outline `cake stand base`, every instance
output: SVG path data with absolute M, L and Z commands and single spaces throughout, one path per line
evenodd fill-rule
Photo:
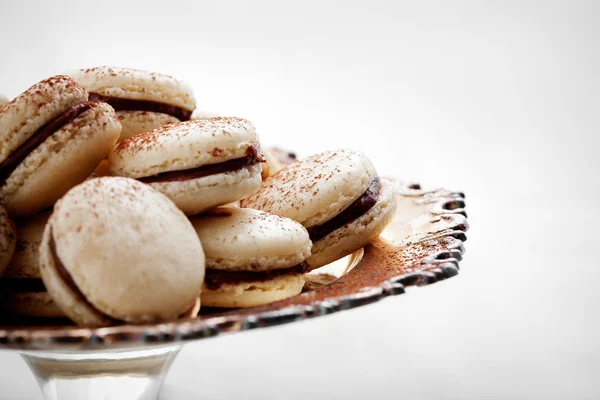
M 164 380 L 169 368 L 180 349 L 180 344 L 139 350 L 129 350 L 70 352 L 24 352 L 20 353 L 34 374 L 41 388 L 45 400 L 64 400 L 68 399 L 89 400 L 154 400 L 158 399 Z

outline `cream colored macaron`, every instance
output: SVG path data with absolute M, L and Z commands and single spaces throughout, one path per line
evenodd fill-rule
M 77 70 L 69 73 L 72 78 L 90 93 L 90 99 L 103 101 L 109 104 L 115 109 L 123 127 L 121 133 L 120 140 L 172 123 L 189 120 L 196 105 L 195 99 L 191 87 L 184 82 L 168 75 L 152 72 L 125 68 L 101 66 L 93 68 Z
M 266 161 L 265 165 L 263 167 L 262 176 L 264 180 L 269 177 L 274 175 L 286 166 L 291 164 L 297 161 L 295 153 L 285 151 L 276 147 L 272 147 L 267 149 L 263 149 L 264 154 Z
M 64 318 L 65 316 L 55 304 L 46 289 L 41 278 L 39 264 L 39 249 L 42 239 L 44 228 L 51 213 L 47 212 L 27 219 L 16 220 L 17 238 L 17 243 L 15 252 L 4 274 L 0 280 L 0 312 L 13 315 L 46 318 Z
M 89 180 L 72 189 L 57 203 L 45 229 L 40 252 L 41 276 L 54 301 L 67 316 L 80 325 L 106 325 L 121 321 L 136 323 L 171 320 L 187 314 L 191 308 L 197 308 L 197 302 L 204 278 L 204 253 L 196 232 L 184 214 L 167 198 L 149 186 L 134 180 L 120 177 L 105 177 Z
M 0 201 L 4 202 L 11 217 L 21 217 L 33 215 L 50 206 L 71 188 L 86 179 L 114 145 L 119 135 L 121 127 L 113 109 L 106 103 L 88 101 L 88 93 L 67 76 L 55 76 L 36 84 L 0 109 Z
M 109 156 L 110 169 L 113 175 L 134 178 L 146 183 L 166 195 L 183 211 L 188 215 L 194 215 L 218 206 L 236 201 L 252 193 L 259 188 L 261 181 L 261 163 L 263 159 L 260 150 L 260 144 L 254 127 L 248 120 L 230 117 L 196 120 L 169 125 L 148 132 L 140 134 L 120 142 Z
M 192 114 L 191 118 L 192 120 L 199 119 L 207 119 L 216 118 L 220 117 L 220 115 L 216 113 L 212 112 L 203 111 L 196 109 Z
M 0 276 L 4 272 L 13 256 L 15 250 L 17 238 L 16 229 L 14 224 L 9 218 L 6 208 L 0 204 Z
M 17 243 L 15 252 L 4 274 L 0 280 L 0 311 L 7 314 L 43 318 L 65 318 L 64 314 L 56 305 L 47 291 L 41 278 L 39 264 L 39 250 L 45 226 L 50 215 L 49 211 L 30 218 L 17 220 L 15 224 L 17 231 Z
M 275 147 L 271 147 L 269 150 L 272 156 L 284 167 L 291 164 L 295 163 L 297 160 L 297 155 L 293 152 L 288 151 Z
M 309 268 L 305 261 L 311 254 L 311 243 L 308 233 L 304 227 L 291 219 L 279 217 L 259 210 L 221 207 L 190 219 L 202 243 L 206 256 L 206 277 L 202 295 L 202 304 L 206 306 L 231 308 L 236 307 L 249 307 L 269 303 L 299 294 L 304 286 L 303 273 Z
M 263 166 L 261 175 L 264 180 L 273 175 L 285 167 L 284 165 L 279 162 L 269 149 L 263 149 L 263 154 L 266 161 Z
M 14 279 L 41 279 L 39 265 L 39 250 L 42 239 L 44 229 L 52 211 L 47 211 L 28 218 L 16 220 L 15 224 L 17 235 L 17 239 L 16 250 L 7 267 L 1 278 Z
M 312 269 L 328 264 L 361 248 L 380 234 L 391 219 L 396 205 L 391 182 L 379 178 L 369 159 L 361 152 L 353 150 L 339 150 L 315 155 L 290 165 L 264 181 L 260 189 L 241 202 L 241 206 L 258 209 L 296 220 L 306 227 L 313 242 L 312 255 L 307 261 Z
M 0 93 L 0 107 L 4 106 L 3 105 L 8 103 L 9 101 L 9 99 L 7 97 Z

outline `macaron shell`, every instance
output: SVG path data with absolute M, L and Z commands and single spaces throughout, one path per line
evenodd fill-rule
M 298 161 L 295 153 L 291 152 L 275 147 L 271 147 L 269 150 L 272 156 L 276 158 L 279 163 L 284 167 L 288 165 L 292 164 Z
M 245 308 L 267 304 L 300 294 L 304 285 L 304 276 L 300 274 L 283 275 L 266 281 L 241 282 L 234 284 L 222 284 L 217 290 L 211 290 L 204 286 L 202 292 L 202 296 L 201 300 L 204 307 L 239 308 Z
M 264 156 L 267 162 L 263 164 L 262 175 L 263 180 L 264 180 L 273 175 L 285 167 L 285 165 L 281 164 L 275 157 L 268 149 L 262 149 L 263 156 Z
M 59 75 L 47 79 L 36 84 L 0 109 L 0 162 L 4 161 L 8 156 L 44 125 L 72 106 L 88 99 L 87 92 L 68 77 Z
M 168 114 L 146 111 L 117 111 L 116 113 L 121 122 L 122 128 L 119 141 L 121 141 L 137 134 L 149 131 L 168 124 L 177 123 L 182 121 Z
M 186 83 L 171 76 L 159 73 L 118 67 L 101 66 L 93 68 L 77 70 L 67 74 L 89 92 L 93 92 L 108 96 L 126 99 L 141 100 L 146 100 L 173 105 L 192 111 L 195 109 L 196 103 L 191 87 Z
M 182 318 L 196 318 L 201 308 L 201 301 L 200 297 L 198 297 L 192 307 L 179 317 Z
M 112 176 L 112 174 L 110 170 L 110 164 L 107 158 L 106 158 L 101 161 L 93 172 L 88 178 L 88 179 L 92 179 L 101 177 Z
M 191 119 L 193 120 L 200 119 L 204 119 L 217 118 L 221 116 L 216 113 L 212 112 L 203 111 L 196 109 L 192 114 Z
M 2 277 L 7 278 L 34 279 L 41 279 L 39 264 L 39 250 L 42 239 L 45 226 L 50 216 L 50 211 L 24 220 L 17 220 L 15 224 L 17 235 L 17 242 L 16 249 L 11 260 Z
M 264 181 L 260 189 L 241 202 L 242 207 L 258 209 L 296 220 L 307 228 L 324 223 L 338 214 L 346 208 L 365 192 L 376 176 L 376 171 L 367 157 L 359 151 L 347 149 L 317 154 L 286 167 L 273 176 Z
M 0 94 L 0 107 L 1 107 L 6 104 L 10 101 L 7 97 L 2 94 Z
M 376 204 L 366 213 L 354 221 L 341 227 L 323 238 L 313 243 L 312 254 L 307 261 L 311 270 L 328 264 L 354 252 L 374 240 L 385 228 L 393 218 L 396 207 L 396 200 L 394 194 L 392 182 L 382 178 L 381 183 L 380 197 Z
M 261 149 L 254 126 L 248 121 L 234 117 L 197 120 L 168 125 L 157 129 L 134 136 L 119 143 L 109 157 L 112 171 L 114 175 L 135 178 L 147 177 L 168 171 L 180 171 L 210 164 L 215 164 L 247 156 L 249 146 Z
M 4 201 L 11 216 L 19 217 L 32 215 L 52 205 L 71 188 L 86 179 L 106 156 L 118 138 L 121 126 L 112 108 L 107 103 L 94 103 L 95 105 L 55 132 L 26 157 L 10 176 L 0 190 L 0 196 Z
M 51 254 L 49 245 L 51 232 L 51 229 L 45 229 L 43 240 L 40 250 L 40 271 L 44 284 L 54 303 L 66 316 L 78 325 L 87 326 L 104 326 L 114 324 L 114 320 L 96 310 L 93 306 L 82 298 L 67 285 L 62 279 L 57 271 L 55 262 Z
M 48 292 L 16 292 L 2 291 L 0 294 L 0 314 L 9 314 L 29 317 L 48 318 L 66 318 L 66 316 L 55 304 Z
M 260 187 L 262 181 L 261 174 L 262 164 L 257 164 L 240 170 L 208 176 L 201 178 L 180 181 L 148 183 L 150 186 L 167 196 L 187 215 L 195 215 L 213 208 L 242 199 L 254 192 Z
M 218 208 L 208 213 L 191 218 L 192 223 L 201 241 L 205 252 L 207 268 L 220 270 L 239 271 L 264 271 L 292 267 L 304 261 L 310 256 L 312 243 L 305 228 L 295 221 L 252 209 L 234 208 Z
M 69 307 L 75 307 L 75 301 L 70 301 L 72 291 L 64 289 L 64 285 L 56 276 L 56 269 L 50 250 L 50 231 L 54 237 L 57 255 L 88 303 L 102 313 L 115 319 L 130 322 L 145 322 L 175 319 L 192 307 L 198 297 L 204 278 L 204 255 L 201 244 L 189 220 L 171 201 L 147 185 L 134 180 L 116 177 L 106 177 L 87 181 L 73 189 L 55 205 L 54 211 L 46 228 L 41 249 L 41 273 L 49 291 L 63 311 L 71 317 Z
M 0 204 L 0 276 L 4 272 L 12 257 L 15 250 L 17 238 L 16 229 L 14 224 L 9 218 L 6 208 Z

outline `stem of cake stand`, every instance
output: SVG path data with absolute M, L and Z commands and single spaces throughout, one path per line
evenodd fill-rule
M 164 380 L 170 366 L 181 348 L 181 344 L 136 350 L 93 351 L 69 352 L 40 352 L 36 351 L 20 353 L 34 374 L 46 400 L 154 400 L 158 399 Z

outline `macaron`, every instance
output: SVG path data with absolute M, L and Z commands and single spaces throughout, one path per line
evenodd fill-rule
M 116 111 L 122 125 L 120 141 L 139 133 L 148 131 L 167 124 L 190 120 L 196 104 L 192 89 L 186 83 L 171 76 L 159 73 L 125 68 L 101 66 L 93 68 L 76 70 L 68 74 L 91 94 L 89 99 L 103 101 L 111 105 Z
M 202 305 L 206 306 L 227 308 L 250 307 L 269 303 L 299 294 L 302 290 L 304 283 L 303 273 L 309 268 L 305 261 L 311 255 L 311 243 L 308 233 L 304 227 L 291 219 L 279 217 L 259 210 L 221 207 L 198 216 L 192 217 L 191 221 L 202 243 L 206 256 L 206 275 L 202 295 Z
M 112 176 L 112 174 L 110 170 L 110 165 L 108 160 L 107 158 L 103 160 L 99 164 L 94 171 L 91 176 L 95 177 L 99 177 Z
M 9 99 L 7 97 L 0 93 L 0 107 L 1 107 L 5 104 L 9 102 Z
M 9 218 L 6 208 L 0 204 L 0 276 L 4 272 L 10 261 L 13 255 L 16 245 L 17 238 L 15 225 L 13 223 Z
M 271 154 L 282 166 L 286 166 L 291 164 L 297 161 L 297 157 L 295 153 L 291 152 L 275 147 L 271 147 L 269 150 Z
M 110 168 L 113 175 L 134 178 L 151 186 L 167 196 L 187 215 L 194 215 L 218 206 L 233 202 L 247 196 L 259 188 L 261 183 L 261 164 L 264 160 L 261 153 L 259 140 L 254 127 L 249 121 L 240 118 L 228 117 L 224 118 L 202 119 L 168 125 L 127 139 L 119 143 L 109 157 Z
M 197 309 L 197 303 L 204 278 L 204 255 L 201 243 L 189 220 L 169 199 L 149 186 L 134 180 L 120 177 L 105 177 L 88 180 L 69 191 L 56 205 L 44 231 L 40 252 L 40 271 L 45 286 L 60 309 L 77 324 L 94 326 L 115 324 L 121 321 L 136 323 L 165 321 L 188 316 L 190 309 Z
M 192 114 L 191 118 L 192 120 L 199 119 L 208 119 L 220 117 L 217 113 L 211 112 L 203 111 L 196 109 Z
M 241 207 L 254 208 L 296 220 L 307 229 L 313 244 L 311 257 L 307 261 L 311 269 L 326 265 L 359 249 L 377 237 L 391 220 L 396 206 L 392 182 L 379 178 L 371 162 L 363 153 L 353 150 L 339 150 L 315 155 L 288 166 L 263 182 L 259 190 L 241 201 Z
M 13 256 L 0 281 L 0 313 L 32 317 L 53 318 L 66 317 L 55 304 L 46 289 L 41 278 L 39 264 L 39 250 L 45 226 L 50 215 L 49 211 L 30 218 L 16 221 L 17 239 L 16 249 Z
M 121 126 L 111 106 L 102 102 L 89 101 L 87 92 L 67 76 L 54 76 L 36 84 L 0 109 L 0 200 L 5 204 L 11 217 L 31 216 L 53 204 L 72 187 L 85 180 L 115 144 L 120 132 Z
M 263 180 L 264 180 L 273 175 L 277 172 L 285 167 L 285 165 L 281 164 L 275 156 L 271 152 L 269 149 L 263 149 L 262 151 L 266 161 L 263 166 L 261 175 Z
M 272 147 L 273 148 L 263 149 L 263 153 L 266 160 L 266 162 L 263 166 L 262 176 L 264 180 L 271 176 L 275 174 L 286 166 L 295 162 L 296 162 L 296 154 L 282 150 L 278 148 Z

